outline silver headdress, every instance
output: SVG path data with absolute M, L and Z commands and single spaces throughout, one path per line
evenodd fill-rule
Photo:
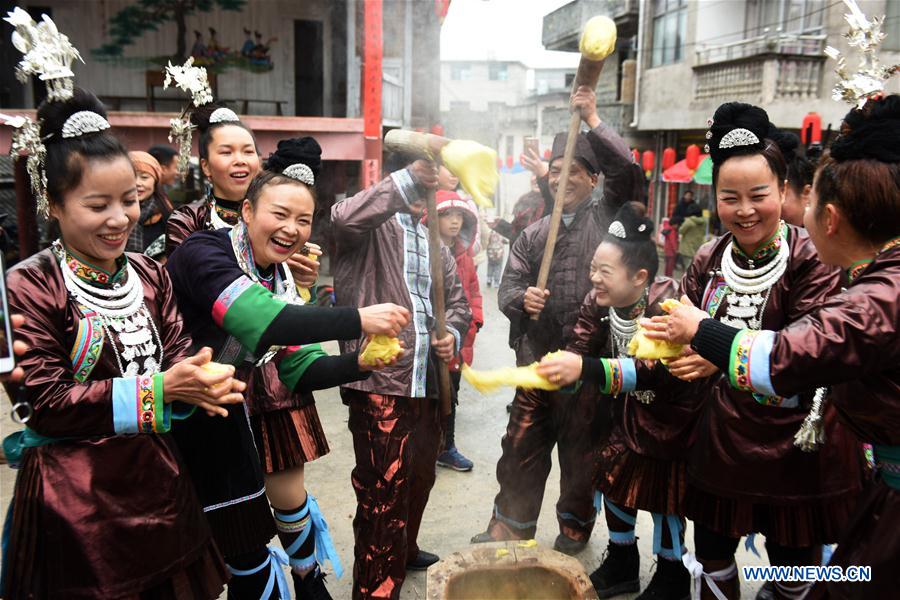
M 24 55 L 16 68 L 16 75 L 21 83 L 27 84 L 33 74 L 46 83 L 49 101 L 65 101 L 72 97 L 74 86 L 74 74 L 70 67 L 75 60 L 82 60 L 78 51 L 70 42 L 67 36 L 59 32 L 54 23 L 47 15 L 43 15 L 41 23 L 36 23 L 26 11 L 17 7 L 3 19 L 15 28 L 12 38 L 12 45 Z
M 240 120 L 239 116 L 231 109 L 224 107 L 219 107 L 210 115 L 209 122 L 212 124 L 230 122 L 239 122 Z
M 96 133 L 110 128 L 110 124 L 104 117 L 97 113 L 92 111 L 79 111 L 71 115 L 64 123 L 61 132 L 63 138 L 74 138 L 89 133 Z
M 860 58 L 857 70 L 852 73 L 848 72 L 845 58 L 838 49 L 830 46 L 825 49 L 825 54 L 838 62 L 835 71 L 840 79 L 833 89 L 833 100 L 843 101 L 861 109 L 869 98 L 883 92 L 886 80 L 900 69 L 900 64 L 888 67 L 881 65 L 877 53 L 878 48 L 886 36 L 882 31 L 883 18 L 874 18 L 870 21 L 857 5 L 855 0 L 843 0 L 851 12 L 844 16 L 849 26 L 848 32 L 844 34 L 849 46 L 858 50 Z
M 314 175 L 310 167 L 301 163 L 295 163 L 285 168 L 281 174 L 285 176 L 301 182 L 311 187 L 314 186 L 315 182 Z
M 170 61 L 165 69 L 164 90 L 171 84 L 178 88 L 191 94 L 193 107 L 198 107 L 212 102 L 214 98 L 209 83 L 206 68 L 193 66 L 194 58 L 190 57 L 182 66 L 172 65 Z M 182 179 L 186 176 L 190 162 L 191 155 L 192 133 L 194 127 L 190 121 L 189 106 L 182 113 L 179 118 L 170 119 L 170 132 L 168 138 L 169 142 L 176 144 L 178 150 L 177 169 Z
M 610 225 L 608 229 L 608 233 L 614 236 L 622 239 L 626 239 L 626 232 L 623 224 L 619 221 L 613 221 Z
M 81 60 L 80 54 L 65 35 L 59 32 L 54 23 L 48 16 L 43 15 L 41 23 L 36 23 L 26 11 L 17 7 L 3 19 L 15 28 L 11 38 L 13 46 L 24 55 L 16 68 L 17 79 L 24 84 L 30 81 L 31 76 L 37 76 L 47 85 L 48 101 L 66 101 L 74 95 L 74 74 L 70 67 L 76 59 Z M 0 115 L 4 123 L 15 128 L 12 138 L 10 154 L 14 159 L 23 154 L 27 154 L 26 168 L 36 200 L 38 214 L 49 217 L 46 170 L 44 165 L 47 151 L 40 134 L 40 125 L 25 117 Z
M 751 131 L 744 128 L 736 128 L 723 136 L 718 145 L 718 149 L 723 149 L 758 144 L 761 140 Z
M 26 167 L 37 204 L 37 211 L 46 218 L 50 215 L 47 194 L 47 181 L 44 163 L 46 156 L 46 148 L 41 140 L 39 125 L 27 117 L 0 114 L 0 118 L 5 124 L 14 128 L 10 151 L 10 155 L 14 160 L 22 154 L 27 154 Z

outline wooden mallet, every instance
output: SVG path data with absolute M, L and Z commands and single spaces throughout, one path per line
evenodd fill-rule
M 410 158 L 423 158 L 440 164 L 442 152 L 452 144 L 463 149 L 471 164 L 489 164 L 496 173 L 496 153 L 474 142 L 452 140 L 441 136 L 397 129 L 389 131 L 384 137 L 384 148 L 389 151 L 399 153 Z M 429 257 L 433 296 L 433 311 L 436 323 L 435 334 L 441 340 L 447 335 L 446 322 L 445 289 L 440 235 L 434 190 L 430 189 L 426 195 L 427 225 L 429 232 Z M 451 411 L 451 391 L 448 364 L 438 360 L 439 394 L 443 416 L 448 416 Z M 470 173 L 458 173 L 451 168 L 474 198 L 483 198 L 484 186 L 479 190 L 469 188 L 465 182 L 473 180 Z
M 586 86 L 592 89 L 596 86 L 606 58 L 615 50 L 616 36 L 616 27 L 612 20 L 604 16 L 592 17 L 586 24 L 579 45 L 581 56 L 572 89 L 573 95 L 580 86 Z M 537 289 L 545 290 L 560 226 L 564 203 L 577 137 L 579 133 L 581 121 L 581 114 L 576 110 L 571 115 L 553 210 L 551 215 L 549 231 L 536 284 Z M 531 320 L 539 320 L 540 313 L 531 315 Z

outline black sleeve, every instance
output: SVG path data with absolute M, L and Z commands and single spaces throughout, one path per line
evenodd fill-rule
M 295 392 L 310 392 L 316 390 L 325 389 L 348 383 L 365 379 L 372 373 L 368 371 L 360 371 L 358 364 L 358 351 L 332 356 L 324 356 L 316 360 L 309 365 L 298 382 Z
M 588 356 L 582 356 L 582 368 L 581 381 L 588 382 L 593 382 L 597 384 L 602 388 L 605 384 L 605 371 L 602 365 L 601 359 Z
M 740 330 L 710 318 L 700 321 L 697 332 L 692 341 L 691 346 L 696 352 L 712 363 L 724 372 L 728 371 L 732 346 L 735 338 L 739 334 Z
M 358 309 L 351 307 L 322 307 L 306 305 L 302 306 L 289 304 L 273 320 L 261 336 L 256 350 L 266 349 L 272 346 L 289 346 L 302 343 L 306 344 L 332 340 L 347 340 L 358 339 L 361 334 L 361 322 Z

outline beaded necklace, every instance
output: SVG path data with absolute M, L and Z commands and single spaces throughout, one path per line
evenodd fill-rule
M 117 259 L 118 270 L 107 279 L 113 283 L 100 283 L 95 274 L 98 269 L 80 260 L 65 248 L 60 240 L 56 240 L 51 247 L 58 261 L 67 290 L 87 319 L 89 315 L 97 320 L 105 337 L 111 342 L 119 371 L 124 378 L 158 373 L 163 363 L 163 345 L 155 324 L 145 304 L 143 283 L 125 255 Z M 98 271 L 102 274 L 110 275 L 102 270 Z

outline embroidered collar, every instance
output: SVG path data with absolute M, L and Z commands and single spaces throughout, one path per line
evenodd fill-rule
M 229 232 L 232 245 L 239 266 L 251 279 L 269 289 L 272 293 L 293 302 L 293 295 L 296 291 L 292 277 L 284 275 L 290 271 L 279 267 L 280 265 L 272 265 L 271 272 L 264 274 L 255 262 L 247 226 L 243 220 L 239 220 Z
M 733 245 L 733 250 L 736 255 L 750 263 L 759 266 L 766 263 L 777 255 L 783 241 L 787 240 L 788 230 L 786 223 L 782 220 L 777 230 L 752 256 L 746 253 L 739 245 L 735 238 Z
M 58 239 L 51 246 L 52 251 L 60 262 L 64 262 L 79 279 L 96 286 L 113 286 L 124 283 L 127 279 L 127 257 L 124 253 L 116 259 L 116 271 L 111 273 L 104 269 L 95 266 L 77 257 Z
M 857 278 L 873 261 L 874 257 L 873 258 L 863 259 L 852 263 L 848 270 L 848 277 L 851 282 Z M 894 248 L 900 246 L 900 235 L 890 240 L 879 249 L 876 256 Z
M 621 308 L 613 307 L 619 317 L 630 320 L 636 319 L 643 315 L 646 309 L 648 303 L 649 289 L 649 285 L 643 292 L 639 300 L 630 306 Z
M 237 202 L 210 195 L 212 206 L 219 216 L 224 221 L 233 227 L 240 219 L 240 208 L 241 202 Z

